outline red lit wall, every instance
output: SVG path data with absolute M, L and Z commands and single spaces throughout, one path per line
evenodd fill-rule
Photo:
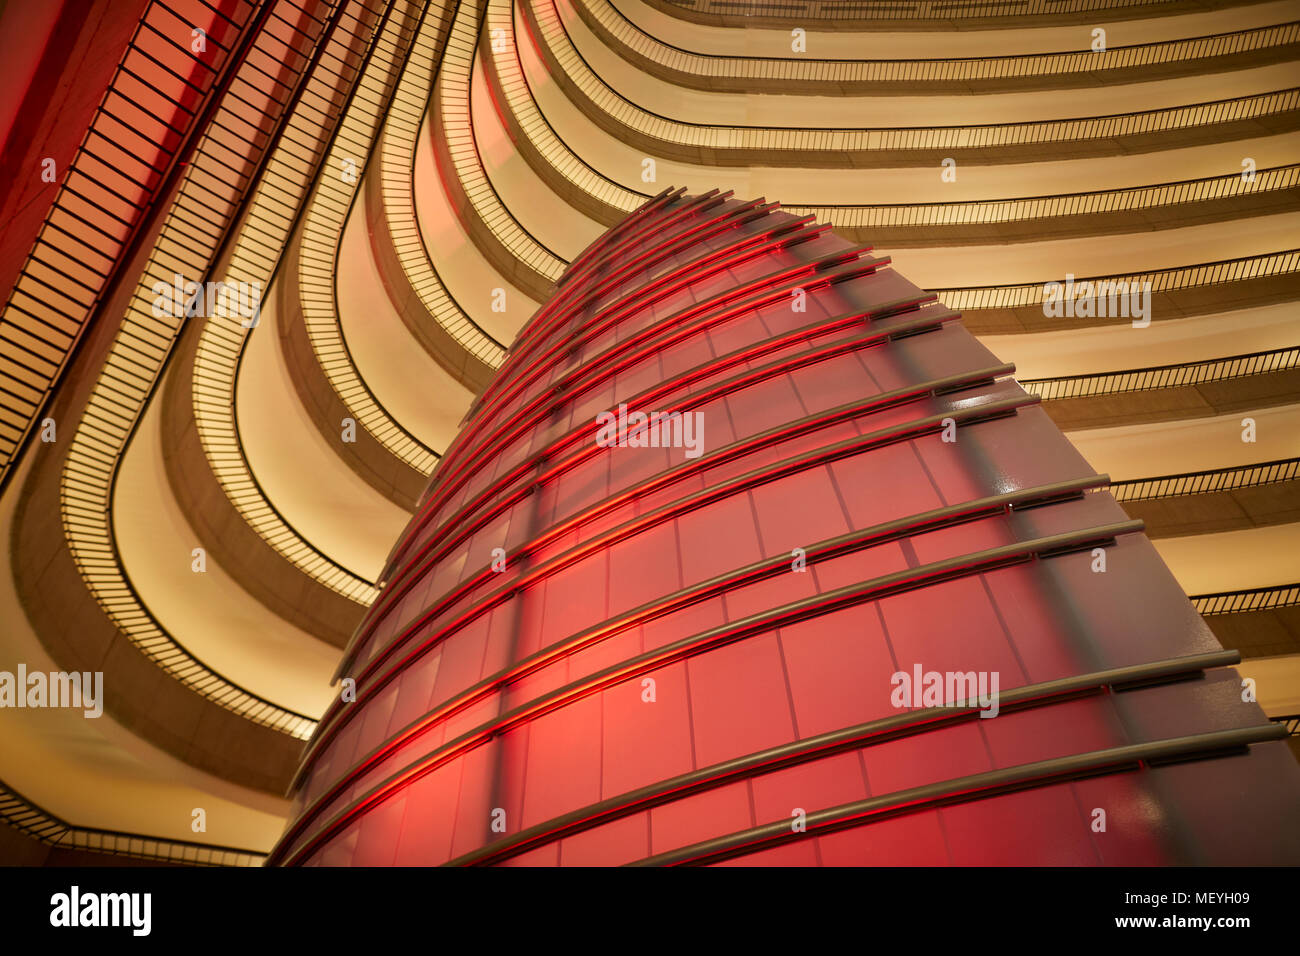
M 1300 770 L 1256 704 L 1242 699 L 1241 678 L 1135 523 L 1006 366 L 964 329 L 957 315 L 891 270 L 887 259 L 767 203 L 667 192 L 588 248 L 522 333 L 441 463 L 383 575 L 383 591 L 355 636 L 339 673 L 356 686 L 325 715 L 295 782 L 294 817 L 271 862 L 294 865 L 734 863 L 799 865 L 1300 863 Z M 598 443 L 601 414 L 629 410 L 700 416 L 699 450 Z M 997 711 L 964 698 L 897 701 L 899 673 L 997 679 Z

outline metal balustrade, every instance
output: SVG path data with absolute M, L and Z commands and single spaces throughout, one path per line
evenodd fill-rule
M 1300 603 L 1300 582 L 1269 587 L 1195 595 L 1189 597 L 1200 615 L 1208 616 L 1270 610 L 1295 606 Z
M 1109 115 L 1015 123 L 941 127 L 847 128 L 761 127 L 687 123 L 665 117 L 634 104 L 605 83 L 575 48 L 552 0 L 539 0 L 524 7 L 537 24 L 540 39 L 569 82 L 596 108 L 633 132 L 665 143 L 701 149 L 785 152 L 862 152 L 984 149 L 1114 138 L 1192 128 L 1274 116 L 1300 108 L 1300 87 L 1188 105 Z
M 1024 380 L 1020 383 L 1026 390 L 1037 393 L 1045 401 L 1125 393 L 1191 386 L 1207 382 L 1215 382 L 1297 368 L 1300 364 L 1300 347 L 1290 347 L 1217 359 L 1111 372 L 1053 378 Z
M 649 35 L 627 18 L 611 0 L 570 0 L 583 19 L 595 23 L 605 36 L 633 53 L 668 70 L 693 76 L 758 80 L 774 83 L 785 81 L 840 83 L 926 83 L 1036 77 L 1110 71 L 1227 56 L 1293 44 L 1300 40 L 1300 21 L 1199 37 L 1113 47 L 1097 52 L 1090 49 L 1051 53 L 958 58 L 854 60 L 795 57 L 763 57 L 693 53 Z
M 59 849 L 78 850 L 137 859 L 197 866 L 249 867 L 262 865 L 266 855 L 256 851 L 219 845 L 167 839 L 120 831 L 82 827 L 71 824 L 41 808 L 0 781 L 0 822 L 44 844 Z
M 623 186 L 609 179 L 587 164 L 556 132 L 539 109 L 518 54 L 518 35 L 513 27 L 517 4 L 510 0 L 489 0 L 486 15 L 489 37 L 505 36 L 506 41 L 498 53 L 491 42 L 480 44 L 480 51 L 485 57 L 485 69 L 502 93 L 503 105 L 534 151 L 576 188 L 625 215 L 640 207 L 650 195 Z
M 1235 198 L 1255 194 L 1293 189 L 1300 185 L 1300 163 L 1257 170 L 1253 178 L 1245 179 L 1238 173 L 1169 183 L 1089 192 L 1005 199 L 941 203 L 890 204 L 851 206 L 807 206 L 783 204 L 783 208 L 795 214 L 813 214 L 827 219 L 839 227 L 877 228 L 993 224 L 1133 211 Z
M 528 232 L 507 210 L 488 178 L 479 154 L 470 113 L 470 81 L 481 22 L 478 3 L 462 2 L 459 6 L 441 65 L 441 73 L 434 95 L 438 97 L 442 124 L 441 130 L 457 178 L 476 215 L 522 264 L 553 283 L 559 278 L 567 263 Z
M 380 144 L 380 160 L 376 171 L 380 179 L 383 211 L 395 253 L 408 282 L 433 321 L 465 350 L 490 367 L 496 368 L 504 359 L 506 347 L 481 328 L 451 294 L 442 281 L 427 249 L 415 209 L 413 182 L 417 141 L 425 122 L 437 73 L 443 67 L 442 42 L 436 22 L 426 16 L 391 104 Z M 441 11 L 451 4 L 441 2 Z
M 342 162 L 330 170 L 324 163 L 366 72 L 378 74 L 374 82 L 383 85 L 402 62 L 386 29 L 393 21 L 393 6 L 381 0 L 344 0 L 314 69 L 307 75 L 297 107 L 289 116 L 281 146 L 270 155 L 231 254 L 225 280 L 269 289 L 313 183 L 319 178 L 344 177 Z M 235 415 L 236 374 L 251 330 L 239 319 L 217 315 L 204 320 L 194 360 L 192 416 L 213 473 L 244 522 L 288 561 L 312 579 L 362 605 L 368 605 L 378 593 L 372 582 L 321 552 L 287 521 L 262 490 L 243 451 Z M 374 55 L 382 38 L 387 53 L 378 59 Z M 349 66 L 348 59 L 360 52 L 358 66 Z
M 1118 501 L 1146 501 L 1193 495 L 1210 494 L 1295 480 L 1300 479 L 1300 458 L 1287 458 L 1256 464 L 1112 482 L 1109 490 Z
M 436 27 L 436 17 L 430 17 L 430 4 L 397 0 L 390 7 L 390 14 L 399 27 L 379 34 L 367 69 L 362 73 L 356 92 L 342 118 L 303 221 L 298 261 L 297 291 L 305 328 L 318 364 L 351 417 L 394 457 L 427 476 L 440 457 L 396 421 L 369 388 L 356 367 L 343 334 L 338 313 L 335 280 L 345 224 L 357 197 L 357 190 L 366 170 L 403 64 L 409 63 L 413 42 L 423 22 L 430 21 Z M 350 161 L 354 174 L 345 176 Z
M 1250 176 L 1234 174 L 1150 185 L 1079 193 L 962 202 L 855 205 L 808 205 L 783 203 L 784 209 L 799 215 L 808 214 L 845 228 L 902 227 L 982 224 L 1091 215 L 1233 198 L 1254 193 L 1286 190 L 1300 185 L 1300 163 L 1257 170 Z M 623 212 L 633 210 L 649 196 L 615 183 L 588 166 L 552 128 L 540 111 L 518 58 L 513 19 L 515 5 L 508 0 L 490 0 L 487 17 L 490 31 L 504 31 L 507 52 L 494 54 L 490 43 L 481 47 L 513 120 L 527 138 L 532 149 L 576 187 L 601 202 Z M 1287 25 L 1300 37 L 1300 23 Z
M 812 215 L 842 228 L 865 228 L 987 224 L 1139 210 L 1240 197 L 1259 192 L 1274 192 L 1300 187 L 1300 163 L 1257 170 L 1252 178 L 1234 174 L 1143 186 L 1080 193 L 964 202 L 861 205 L 782 205 L 795 215 Z M 595 171 L 556 133 L 539 110 L 519 60 L 510 0 L 489 0 L 487 22 L 490 31 L 503 31 L 507 41 L 503 52 L 494 53 L 489 43 L 481 44 L 487 67 L 503 95 L 504 105 L 536 153 L 568 181 L 597 200 L 621 212 L 636 208 L 648 196 L 611 180 Z M 1214 264 L 1210 272 L 1198 273 L 1199 266 L 1150 274 L 1154 291 L 1295 271 L 1294 260 L 1265 257 Z M 1018 286 L 938 290 L 954 308 L 1010 308 L 1041 302 L 1042 284 Z M 497 233 L 498 239 L 514 253 L 511 236 Z
M 1127 283 L 1130 290 L 1134 284 L 1150 283 L 1151 294 L 1157 294 L 1225 283 L 1291 275 L 1300 270 L 1300 249 L 1291 249 L 1278 252 L 1127 275 L 1081 277 L 1073 280 L 1076 289 L 1085 283 L 1093 283 L 1094 287 L 1102 283 Z M 962 311 L 981 309 L 1011 309 L 1042 305 L 1045 300 L 1044 283 L 1024 283 L 1007 286 L 973 287 L 929 290 L 940 296 L 948 307 Z
M 257 8 L 253 3 L 239 0 L 222 11 L 205 0 L 151 0 L 141 13 L 140 20 L 69 165 L 0 316 L 0 488 L 4 487 L 20 449 L 53 393 L 89 323 L 128 260 L 133 242 L 152 216 L 192 130 L 229 65 L 232 52 Z M 205 29 L 205 50 L 194 51 L 193 29 Z
M 1273 722 L 1283 724 L 1286 728 L 1289 736 L 1296 736 L 1300 735 L 1300 714 L 1289 714 L 1269 717 Z
M 155 284 L 171 287 L 177 274 L 196 281 L 210 273 L 226 235 L 250 200 L 268 148 L 292 153 L 298 146 L 278 141 L 303 76 L 320 54 L 327 22 L 338 18 L 339 8 L 311 0 L 276 0 L 267 26 L 256 35 L 249 58 L 240 65 L 228 95 L 224 96 L 193 154 L 154 245 L 71 442 L 60 480 L 61 516 L 68 549 L 86 585 L 110 621 L 153 663 L 193 692 L 253 722 L 300 739 L 310 737 L 315 720 L 275 704 L 235 684 L 195 657 L 157 622 L 136 594 L 118 553 L 110 515 L 119 463 L 172 353 L 186 317 L 155 306 Z M 275 82 L 261 64 L 272 66 L 282 74 Z
M 735 17 L 797 16 L 817 20 L 878 20 L 882 21 L 941 20 L 1001 17 L 1021 17 L 1124 10 L 1155 11 L 1163 7 L 1176 12 L 1179 0 L 891 0 L 887 3 L 853 2 L 849 0 L 717 0 L 654 0 L 656 5 Z

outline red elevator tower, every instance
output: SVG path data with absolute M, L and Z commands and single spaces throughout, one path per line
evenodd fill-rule
M 294 818 L 270 862 L 313 865 L 727 863 L 758 865 L 1300 863 L 1300 770 L 1219 645 L 1140 530 L 1012 372 L 960 325 L 959 316 L 888 268 L 890 261 L 765 202 L 668 191 L 650 201 L 572 262 L 551 300 L 525 327 L 441 463 L 383 575 L 383 587 L 339 667 L 345 690 L 322 720 L 295 780 Z

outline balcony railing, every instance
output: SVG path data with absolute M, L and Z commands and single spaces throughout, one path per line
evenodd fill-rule
M 71 442 L 61 478 L 61 517 L 69 551 L 88 587 L 105 614 L 135 646 L 169 676 L 210 701 L 253 722 L 303 740 L 311 734 L 316 721 L 263 698 L 212 670 L 167 632 L 138 597 L 120 560 L 111 515 L 118 465 L 172 353 L 187 318 L 156 307 L 155 284 L 171 285 L 176 274 L 197 282 L 209 274 L 231 230 L 259 186 L 268 151 L 294 152 L 298 147 L 279 140 L 313 61 L 324 51 L 321 45 L 329 21 L 337 21 L 341 11 L 312 0 L 276 0 L 265 27 L 256 33 L 251 48 L 197 145 L 142 273 Z
M 1292 347 L 1204 361 L 1094 374 L 1020 381 L 1023 388 L 1039 395 L 1045 401 L 1183 387 L 1293 369 L 1300 366 L 1300 347 Z
M 1149 282 L 1151 294 L 1173 292 L 1191 288 L 1288 275 L 1300 271 L 1300 249 L 1290 249 L 1274 253 L 1127 275 L 1082 277 L 1074 280 L 1076 287 L 1084 283 L 1126 283 L 1129 289 Z M 948 307 L 961 311 L 984 309 L 1010 309 L 1044 305 L 1044 282 L 995 287 L 974 287 L 933 290 Z
M 1207 616 L 1269 610 L 1294 606 L 1300 603 L 1300 583 L 1294 583 L 1254 589 L 1213 593 L 1189 596 L 1193 604 L 1200 615 Z
M 545 54 L 554 59 L 563 75 L 556 78 L 588 101 L 587 109 L 599 110 L 631 132 L 661 143 L 707 150 L 773 152 L 867 152 L 989 149 L 1098 140 L 1188 129 L 1277 116 L 1300 108 L 1300 88 L 1293 87 L 1256 94 L 1179 106 L 1113 114 L 1020 122 L 937 127 L 837 128 L 768 127 L 691 123 L 675 120 L 640 107 L 606 83 L 573 45 L 553 0 L 542 0 L 522 6 L 523 15 L 534 19 Z
M 204 0 L 151 0 L 145 9 L 61 183 L 0 318 L 0 488 L 5 484 L 17 452 L 36 424 L 88 326 L 125 264 L 142 229 L 152 218 L 192 134 L 197 117 L 205 110 L 257 8 L 246 0 L 224 5 L 222 10 Z M 205 49 L 195 52 L 192 30 L 205 30 Z
M 1250 465 L 1112 482 L 1109 490 L 1118 501 L 1145 501 L 1192 495 L 1210 494 L 1295 480 L 1300 479 L 1300 458 L 1288 458 Z
M 80 850 L 115 856 L 196 866 L 252 867 L 262 865 L 266 854 L 245 849 L 179 840 L 173 840 L 119 831 L 75 826 L 51 814 L 0 782 L 0 822 L 9 826 L 46 845 L 61 849 Z
M 375 171 L 380 178 L 384 212 L 396 255 L 408 282 L 433 321 L 464 350 L 491 368 L 501 365 L 506 347 L 484 330 L 456 300 L 439 275 L 429 253 L 415 207 L 414 167 L 418 142 L 431 106 L 431 95 L 440 71 L 448 67 L 443 51 L 448 41 L 439 25 L 451 15 L 449 4 L 439 4 L 438 23 L 428 13 L 415 41 L 413 53 L 399 82 L 380 143 L 380 160 Z M 468 109 L 468 85 L 463 91 L 449 95 L 457 107 L 456 120 L 462 124 L 462 134 L 472 137 Z M 455 82 L 468 84 L 468 69 L 458 70 Z M 458 56 L 463 59 L 465 38 L 462 34 Z M 509 234 L 522 242 L 522 232 Z
M 680 74 L 772 82 L 789 81 L 837 83 L 931 83 L 974 81 L 1005 78 L 1043 77 L 1108 71 L 1178 62 L 1195 61 L 1290 45 L 1300 39 L 1300 21 L 1183 39 L 1110 47 L 1101 52 L 1089 49 L 1038 54 L 926 59 L 826 59 L 814 57 L 765 57 L 698 54 L 650 36 L 625 17 L 610 0 L 575 0 L 575 7 L 587 22 L 594 21 L 607 37 L 653 63 Z
M 841 228 L 860 229 L 891 227 L 956 226 L 1077 217 L 1237 198 L 1256 193 L 1275 192 L 1300 187 L 1300 163 L 1260 169 L 1248 179 L 1237 173 L 1151 185 L 1075 193 L 960 202 L 854 205 L 815 205 L 782 203 L 782 209 L 796 215 L 810 215 Z M 625 215 L 649 198 L 650 193 L 632 190 L 592 169 L 551 126 L 539 109 L 520 62 L 511 3 L 495 0 L 488 5 L 487 20 L 492 35 L 510 38 L 499 53 L 487 41 L 481 44 L 480 53 L 485 57 L 490 78 L 497 81 L 509 116 L 524 138 L 523 147 L 531 150 L 573 187 Z M 612 9 L 605 0 L 598 0 L 595 9 Z M 1300 37 L 1300 23 L 1290 25 Z
M 1056 14 L 1087 13 L 1111 10 L 1174 7 L 1176 0 L 891 0 L 887 2 L 853 2 L 847 0 L 718 0 L 657 0 L 658 4 L 736 17 L 781 17 L 798 16 L 818 20 L 940 20 L 1003 17 L 1039 16 Z
M 800 206 L 783 204 L 782 208 L 791 213 L 824 216 L 837 226 L 854 228 L 971 225 L 1060 218 L 1132 211 L 1234 198 L 1257 193 L 1293 189 L 1300 185 L 1300 164 L 1259 169 L 1252 180 L 1244 180 L 1238 172 L 1221 176 L 1112 190 L 1006 199 L 941 203 L 889 204 L 858 206 Z

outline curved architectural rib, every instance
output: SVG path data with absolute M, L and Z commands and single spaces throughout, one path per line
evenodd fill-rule
M 1288 208 L 1297 202 L 1300 168 L 1293 164 L 1260 171 L 1249 180 L 1235 174 L 1180 182 L 1047 196 L 937 203 L 909 203 L 870 205 L 785 205 L 787 209 L 833 223 L 839 233 L 855 240 L 911 245 L 951 243 L 1004 242 L 1010 239 L 1042 238 L 1044 231 L 1092 234 L 1148 229 L 1163 219 L 1171 226 L 1184 216 L 1235 216 Z M 490 0 L 487 17 L 489 29 L 478 48 L 486 63 L 488 81 L 503 107 L 501 113 L 514 142 L 531 165 L 558 194 L 602 224 L 612 225 L 649 195 L 625 188 L 586 164 L 554 130 L 539 109 L 520 63 L 514 26 L 515 6 L 506 0 Z M 495 53 L 493 37 L 504 50 Z M 1270 195 L 1246 199 L 1257 191 Z
M 234 223 L 243 204 L 237 181 L 231 182 L 228 148 L 209 130 L 198 148 L 130 296 L 120 326 L 99 345 L 106 355 L 101 371 L 78 400 L 86 403 L 61 423 L 72 439 L 39 462 L 24 490 L 14 537 L 26 553 L 51 555 L 39 574 L 24 561 L 17 563 L 20 592 L 65 594 L 63 602 L 31 602 L 29 609 L 56 660 L 68 664 L 109 663 L 119 690 L 107 702 L 125 721 L 169 751 L 201 767 L 260 788 L 274 788 L 276 759 L 293 752 L 296 740 L 308 735 L 315 721 L 249 693 L 196 659 L 175 637 L 162 629 L 135 593 L 114 543 L 111 506 L 118 465 L 182 329 L 184 315 L 158 305 L 159 289 L 171 290 L 177 277 L 205 277 L 216 262 L 220 237 Z M 215 129 L 240 132 L 258 151 L 275 145 L 291 104 L 278 100 L 255 65 L 245 61 L 212 120 Z M 261 748 L 267 759 L 259 768 L 241 767 L 225 747 Z M 65 540 L 53 545 L 35 523 L 47 514 L 59 514 Z M 301 34 L 304 54 L 339 22 L 340 9 L 328 24 L 314 23 L 319 34 Z M 285 76 L 285 89 L 298 89 L 312 62 L 302 59 L 298 73 Z M 283 42 L 270 33 L 259 34 L 257 44 L 282 52 Z M 196 733 L 200 713 L 206 715 L 209 736 Z M 68 599 L 85 588 L 91 602 Z
M 315 191 L 308 206 L 289 263 L 293 275 L 284 303 L 293 308 L 290 329 L 303 328 L 316 362 L 345 414 L 322 426 L 333 437 L 345 417 L 352 418 L 363 435 L 415 474 L 382 483 L 376 473 L 390 472 L 392 468 L 360 468 L 363 474 L 389 495 L 396 489 L 403 505 L 432 470 L 439 456 L 403 427 L 377 399 L 356 368 L 340 324 L 335 283 L 345 224 L 358 198 L 357 184 L 363 177 L 402 72 L 410 68 L 417 39 L 439 29 L 432 5 L 413 5 L 404 11 L 405 27 L 390 38 L 386 35 L 372 60 L 376 67 L 363 73 L 356 94 L 343 115 Z M 343 449 L 344 454 L 355 453 L 356 442 Z
M 891 3 L 875 7 L 864 4 L 845 4 L 827 0 L 790 0 L 781 4 L 781 15 L 810 18 L 823 28 L 852 30 L 894 28 L 903 23 L 910 29 L 950 29 L 956 26 L 982 28 L 1120 20 L 1153 16 L 1172 16 L 1198 10 L 1211 10 L 1241 5 L 1241 0 L 1059 0 L 914 0 L 903 6 Z M 642 0 L 649 5 L 688 22 L 731 26 L 784 27 L 788 21 L 774 16 L 768 3 L 739 0 Z
M 475 143 L 470 107 L 470 84 L 481 24 L 478 3 L 460 3 L 434 91 L 436 105 L 434 145 L 440 173 L 466 228 L 492 263 L 515 284 L 537 300 L 545 299 L 566 263 L 524 230 L 501 202 L 486 175 Z
M 682 122 L 645 110 L 607 85 L 589 66 L 569 38 L 553 0 L 522 3 L 521 10 L 554 79 L 594 122 L 625 142 L 646 150 L 649 155 L 720 165 L 760 165 L 823 168 L 875 168 L 933 164 L 936 150 L 965 163 L 1008 163 L 1053 156 L 1070 158 L 1110 154 L 1118 143 L 1128 152 L 1145 152 L 1193 142 L 1215 141 L 1256 132 L 1260 123 L 1273 130 L 1296 129 L 1300 89 L 1294 87 L 1200 103 L 1106 115 L 983 125 L 903 128 L 771 128 Z
M 935 93 L 1090 87 L 1279 62 L 1294 55 L 1294 46 L 1300 39 L 1300 21 L 1190 38 L 1068 52 L 943 59 L 826 59 L 803 56 L 724 56 L 704 54 L 667 43 L 650 35 L 625 16 L 611 0 L 571 0 L 575 11 L 592 33 L 631 64 L 648 73 L 685 87 L 711 91 L 761 91 L 781 93 L 925 95 Z
M 296 777 L 296 816 L 268 860 L 275 864 L 340 865 L 587 861 L 576 844 L 594 835 L 602 862 L 670 862 L 707 855 L 689 845 L 707 836 L 733 856 L 759 820 L 707 813 L 692 840 L 663 822 L 704 790 L 756 792 L 787 769 L 807 771 L 788 799 L 828 826 L 795 842 L 897 813 L 922 790 L 901 768 L 925 766 L 944 805 L 1021 788 L 1048 807 L 1062 799 L 1057 787 L 1100 773 L 1106 800 L 1122 800 L 1136 766 L 1141 790 L 1171 813 L 1210 814 L 1235 800 L 1241 774 L 1286 776 L 1286 790 L 1300 795 L 1300 771 L 1276 740 L 1286 732 L 1255 710 L 1228 721 L 1217 701 L 1238 682 L 1231 670 L 1153 691 L 1148 679 L 1202 672 L 1238 659 L 1217 645 L 1146 540 L 1042 411 L 944 307 L 859 249 L 788 214 L 761 209 L 760 227 L 787 225 L 787 238 L 757 254 L 743 230 L 709 231 L 719 209 L 674 193 L 650 201 L 620 234 L 596 241 L 525 331 L 485 405 L 440 462 L 417 518 L 390 560 L 383 599 L 357 633 L 342 671 L 356 680 L 356 701 L 330 707 Z M 1081 822 L 1055 835 L 1095 862 L 1182 860 L 1190 853 L 1283 860 L 1300 857 L 1300 838 L 1228 850 L 1211 831 L 1194 851 L 1149 832 L 1123 849 L 1092 845 Z M 1007 691 L 1005 715 L 971 694 L 929 705 L 893 699 L 890 675 L 915 666 L 998 672 Z M 1199 759 L 1198 786 L 1170 786 L 1145 762 L 1167 757 Z M 844 757 L 878 765 L 849 799 L 874 804 L 844 803 Z M 631 241 L 639 229 L 680 250 L 655 260 Z M 454 537 L 466 516 L 499 504 L 494 518 Z M 983 735 L 1014 748 L 1017 759 L 994 762 Z M 1197 729 L 1181 739 L 1158 732 L 1169 719 Z M 437 500 L 456 501 L 455 515 L 439 523 Z M 1247 764 L 1213 759 L 1248 745 Z M 631 840 L 616 822 L 644 814 Z M 1095 574 L 1097 559 L 1124 568 L 1124 574 Z M 937 752 L 961 753 L 959 768 L 934 760 Z M 1119 703 L 1112 687 L 1142 685 Z

